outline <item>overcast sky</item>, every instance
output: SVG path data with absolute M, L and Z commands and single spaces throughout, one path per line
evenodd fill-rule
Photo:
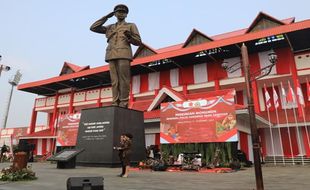
M 88 65 L 95 67 L 105 64 L 104 59 L 106 44 L 105 36 L 94 33 L 89 30 L 90 25 L 96 20 L 112 11 L 115 5 L 122 3 L 128 5 L 129 11 L 127 22 L 133 22 L 137 25 L 144 43 L 155 49 L 184 42 L 194 28 L 209 36 L 246 28 L 250 25 L 260 11 L 264 12 L 278 19 L 283 19 L 293 17 L 298 21 L 310 19 L 310 0 L 285 1 L 281 0 L 247 0 L 221 1 L 193 0 L 189 1 L 173 0 L 140 1 L 136 0 L 119 1 L 105 0 L 55 0 L 51 1 L 43 0 L 0 0 L 0 54 L 2 58 L 0 63 L 12 67 L 11 72 L 2 72 L 0 79 L 0 127 L 2 128 L 6 108 L 9 96 L 10 88 L 8 81 L 19 68 L 23 74 L 21 83 L 26 83 L 58 76 L 65 61 L 82 66 Z M 29 126 L 34 100 L 37 95 L 20 91 L 14 89 L 7 127 L 16 127 Z M 40 114 L 37 124 L 46 124 L 45 114 Z M 115 17 L 106 22 L 110 24 L 116 21 Z

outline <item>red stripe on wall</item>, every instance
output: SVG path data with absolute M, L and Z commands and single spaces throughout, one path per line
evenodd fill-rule
M 254 53 L 256 54 L 250 54 L 249 56 L 250 72 L 252 73 L 256 72 L 261 69 L 260 67 L 260 63 L 258 53 Z
M 166 86 L 171 87 L 170 78 L 170 70 L 166 70 L 164 71 L 160 71 L 160 88 L 163 88 L 161 87 Z
M 282 140 L 282 144 L 284 155 L 284 156 L 289 157 L 291 157 L 291 153 L 292 155 L 290 148 L 289 136 L 287 128 L 280 128 L 281 136 Z
M 156 133 L 155 136 L 155 145 L 160 145 L 160 133 Z
M 246 133 L 240 131 L 239 134 L 240 148 L 246 155 L 247 159 L 249 159 L 249 153 L 248 142 L 248 138 Z
M 290 127 L 290 131 L 292 143 L 293 153 L 294 155 L 298 155 L 299 153 L 298 146 L 297 135 L 296 131 L 297 132 L 295 127 Z
M 240 105 L 244 105 L 244 102 L 243 91 L 237 91 L 236 94 L 236 103 Z
M 183 85 L 194 84 L 194 78 L 193 69 L 193 65 L 191 65 L 189 66 L 180 68 L 179 72 L 180 74 L 180 82 L 179 80 L 180 85 Z
M 303 141 L 305 150 L 307 157 L 309 157 L 310 155 L 310 149 L 308 139 L 309 133 L 307 136 L 307 132 L 305 127 L 303 127 L 301 128 Z
M 289 74 L 290 72 L 290 66 L 289 68 L 290 63 L 288 63 L 295 60 L 291 59 L 295 57 L 294 56 L 289 48 L 283 48 L 279 49 L 276 49 L 275 52 L 276 53 L 278 57 L 276 67 L 277 74 Z
M 149 91 L 148 90 L 148 74 L 141 74 L 140 77 L 140 93 L 145 92 Z
M 208 81 L 213 81 L 226 78 L 228 77 L 227 72 L 226 70 L 222 68 L 221 63 L 222 65 L 222 61 L 216 61 L 218 62 L 213 62 L 207 63 L 207 69 L 208 77 Z
M 47 139 L 42 139 L 42 155 L 45 155 L 47 152 Z

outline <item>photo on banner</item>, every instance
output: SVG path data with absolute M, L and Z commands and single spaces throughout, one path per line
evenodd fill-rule
M 232 142 L 237 141 L 237 134 L 236 119 L 234 98 L 235 90 L 230 90 L 224 95 L 209 97 L 205 99 L 191 100 L 175 102 L 163 103 L 161 105 L 160 120 L 160 144 L 179 143 L 194 143 L 217 142 Z

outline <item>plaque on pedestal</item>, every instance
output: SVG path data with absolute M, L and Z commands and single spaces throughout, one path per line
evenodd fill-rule
M 118 151 L 113 150 L 114 145 L 119 147 L 120 135 L 126 133 L 131 133 L 133 137 L 131 160 L 134 164 L 145 159 L 145 142 L 144 123 L 143 112 L 138 111 L 114 106 L 105 107 L 86 109 L 82 110 L 77 140 L 77 148 L 82 148 L 86 150 L 77 157 L 77 164 L 81 165 L 96 166 L 116 166 L 120 164 L 120 161 L 118 155 Z
M 57 161 L 57 168 L 60 169 L 64 169 L 75 168 L 76 164 L 76 156 L 84 150 L 85 149 L 66 149 L 54 155 L 47 159 L 49 161 Z

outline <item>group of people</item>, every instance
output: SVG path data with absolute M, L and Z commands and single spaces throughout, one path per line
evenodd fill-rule
M 3 162 L 6 158 L 7 160 L 9 156 L 7 155 L 10 151 L 10 147 L 5 144 L 3 144 L 3 146 L 1 148 L 0 158 L 0 162 Z

